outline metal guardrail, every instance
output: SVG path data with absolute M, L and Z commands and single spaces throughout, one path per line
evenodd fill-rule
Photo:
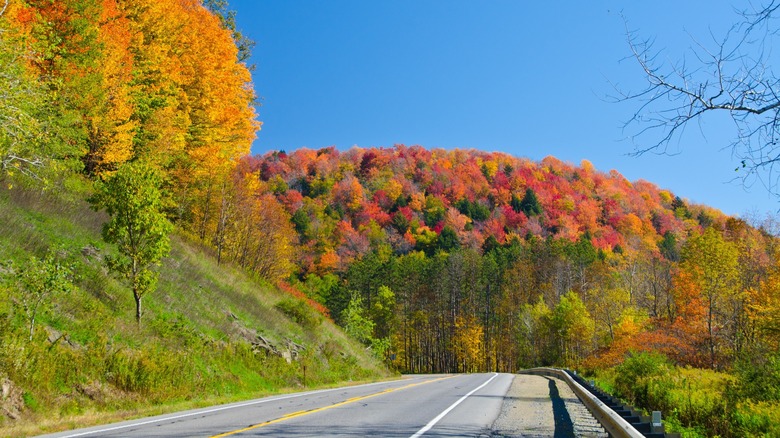
M 587 388 L 588 384 L 580 377 L 560 369 L 550 368 L 535 368 L 523 371 L 519 374 L 528 374 L 555 377 L 566 382 L 577 396 L 610 436 L 616 438 L 632 438 L 663 437 L 670 438 L 680 436 L 676 434 L 666 434 L 660 419 L 660 412 L 651 418 L 642 416 L 631 407 L 620 404 L 618 400 L 604 394 L 594 394 L 595 388 Z

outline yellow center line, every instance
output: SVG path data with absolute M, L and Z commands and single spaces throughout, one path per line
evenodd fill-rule
M 354 397 L 335 404 L 313 409 L 294 412 L 275 419 L 271 420 L 244 428 L 235 430 L 212 436 L 209 438 L 218 438 L 225 437 L 256 429 L 269 425 L 277 423 L 298 417 L 330 409 L 342 406 L 359 401 L 400 390 L 420 385 L 455 377 L 451 375 L 431 380 L 409 384 L 402 387 L 395 388 L 391 388 L 378 392 L 362 396 Z

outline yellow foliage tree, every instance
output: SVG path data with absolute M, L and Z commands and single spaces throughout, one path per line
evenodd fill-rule
M 455 317 L 455 331 L 453 337 L 453 350 L 461 372 L 475 372 L 482 369 L 483 349 L 483 328 L 473 315 L 463 315 Z

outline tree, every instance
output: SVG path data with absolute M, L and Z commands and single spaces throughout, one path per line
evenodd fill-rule
M 675 235 L 671 231 L 667 231 L 664 235 L 662 240 L 658 244 L 658 248 L 661 254 L 665 259 L 670 261 L 675 262 L 679 261 L 679 251 L 677 247 L 677 241 Z
M 25 50 L 9 24 L 9 18 L 3 16 L 8 9 L 8 0 L 0 5 L 0 179 L 7 175 L 13 176 L 16 172 L 38 179 L 38 168 L 43 166 L 45 158 L 41 153 L 41 146 L 36 144 L 43 131 L 38 113 L 43 106 L 44 98 L 43 90 L 25 66 Z
M 395 319 L 396 303 L 395 293 L 388 287 L 383 285 L 379 287 L 375 298 L 372 302 L 369 311 L 371 318 L 375 325 L 374 330 L 374 337 L 378 339 L 385 338 L 389 338 L 394 328 Z
M 518 340 L 521 344 L 521 351 L 525 357 L 521 358 L 521 364 L 528 367 L 542 365 L 550 365 L 556 363 L 559 359 L 555 346 L 557 339 L 552 326 L 552 311 L 540 295 L 535 304 L 525 304 L 520 308 L 519 319 Z
M 484 364 L 482 358 L 484 331 L 482 326 L 474 315 L 467 316 L 459 316 L 455 318 L 454 329 L 452 336 L 452 345 L 453 353 L 456 359 L 456 366 L 459 371 L 464 372 L 476 372 L 484 368 Z
M 101 68 L 111 68 L 117 64 L 105 58 L 104 45 L 110 41 L 100 39 L 99 18 L 109 18 L 104 15 L 103 2 L 98 0 L 31 0 L 24 2 L 25 18 L 20 20 L 27 23 L 30 54 L 29 64 L 38 75 L 40 82 L 48 92 L 46 106 L 43 110 L 44 117 L 54 130 L 50 138 L 57 148 L 71 156 L 83 160 L 86 171 L 93 172 L 103 153 L 103 146 L 114 143 L 112 124 L 122 125 L 128 114 L 124 111 L 110 111 L 115 102 L 111 104 Z M 121 93 L 114 95 L 115 100 L 121 100 Z M 123 79 L 117 78 L 116 84 L 121 84 Z M 126 140 L 118 142 L 129 146 Z M 111 92 L 118 91 L 112 87 Z M 110 43 L 111 48 L 117 47 Z
M 449 226 L 445 226 L 439 235 L 438 242 L 440 248 L 445 251 L 451 251 L 456 250 L 460 247 L 460 243 L 458 239 L 457 233 Z
M 14 267 L 12 277 L 19 286 L 17 303 L 24 311 L 29 321 L 29 340 L 33 339 L 36 320 L 39 313 L 53 296 L 60 294 L 68 293 L 73 287 L 71 280 L 73 273 L 72 267 L 63 264 L 56 260 L 54 253 L 50 253 L 42 259 L 33 256 L 24 267 Z
M 640 105 L 633 117 L 626 123 L 626 127 L 636 126 L 635 140 L 648 134 L 659 133 L 661 138 L 636 147 L 635 154 L 640 155 L 649 151 L 666 153 L 669 143 L 681 136 L 684 129 L 718 113 L 723 113 L 732 119 L 737 133 L 731 145 L 733 154 L 740 162 L 742 183 L 748 185 L 758 179 L 771 193 L 778 194 L 779 177 L 774 166 L 780 162 L 780 80 L 771 68 L 772 44 L 779 36 L 775 22 L 780 4 L 777 0 L 772 0 L 758 9 L 742 10 L 738 19 L 722 39 L 713 38 L 711 45 L 695 42 L 692 49 L 694 62 L 690 63 L 683 59 L 675 63 L 666 63 L 648 40 L 639 40 L 634 33 L 628 32 L 630 50 L 643 72 L 648 86 L 637 92 L 618 90 L 617 101 L 635 101 Z
M 370 345 L 373 339 L 373 333 L 375 325 L 373 321 L 369 318 L 368 312 L 363 305 L 363 301 L 359 293 L 353 293 L 347 308 L 344 311 L 342 317 L 346 333 L 358 341 L 367 345 Z
M 707 336 L 707 341 L 710 358 L 710 364 L 714 369 L 717 364 L 717 357 L 721 342 L 719 338 L 723 328 L 723 319 L 721 315 L 724 311 L 725 301 L 730 296 L 735 296 L 742 293 L 738 288 L 738 253 L 734 244 L 723 239 L 722 235 L 713 228 L 708 228 L 704 233 L 698 236 L 691 237 L 683 248 L 681 268 L 690 275 L 690 282 L 700 290 L 706 310 Z
M 203 0 L 203 5 L 219 18 L 223 28 L 231 32 L 235 44 L 238 50 L 238 62 L 245 63 L 251 56 L 251 52 L 256 43 L 240 32 L 237 27 L 236 18 L 236 12 L 228 9 L 229 5 L 227 0 Z M 252 71 L 254 66 L 247 67 Z
M 535 193 L 531 188 L 527 188 L 524 196 L 519 205 L 519 210 L 523 212 L 528 217 L 534 216 L 538 215 L 542 213 L 542 208 Z
M 761 338 L 773 348 L 776 352 L 780 346 L 780 263 L 778 263 L 772 269 L 768 276 L 756 290 L 751 291 L 748 309 L 751 318 L 757 326 Z
M 162 211 L 163 200 L 160 188 L 161 178 L 155 169 L 142 162 L 130 162 L 120 167 L 118 171 L 104 182 L 96 182 L 96 193 L 89 199 L 96 209 L 104 209 L 112 219 L 103 225 L 102 236 L 107 243 L 116 244 L 119 252 L 119 256 L 107 258 L 109 268 L 130 282 L 136 306 L 136 321 L 140 324 L 142 313 L 141 298 L 154 290 L 158 279 L 158 273 L 152 269 L 170 252 L 169 234 L 172 230 L 172 225 Z
M 594 322 L 589 312 L 580 298 L 575 292 L 571 291 L 561 297 L 559 302 L 552 311 L 551 318 L 551 326 L 555 333 L 560 355 L 559 359 L 568 364 L 575 363 L 580 360 L 588 353 L 594 332 Z
M 628 291 L 619 287 L 607 287 L 596 290 L 590 303 L 593 309 L 594 319 L 601 324 L 599 328 L 603 330 L 602 327 L 606 329 L 605 335 L 608 335 L 608 343 L 612 342 L 616 339 L 615 332 L 617 327 L 625 310 L 630 304 L 630 295 Z

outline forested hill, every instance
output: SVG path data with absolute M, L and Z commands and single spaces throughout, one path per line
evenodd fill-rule
M 239 187 L 251 184 L 267 205 L 284 211 L 296 232 L 295 285 L 323 304 L 349 333 L 381 352 L 398 368 L 411 372 L 501 370 L 547 364 L 618 364 L 627 350 L 659 350 L 679 363 L 718 368 L 728 366 L 744 351 L 764 344 L 761 335 L 768 309 L 755 311 L 772 296 L 776 274 L 776 244 L 771 221 L 752 225 L 706 206 L 692 205 L 647 181 L 630 182 L 616 171 L 600 173 L 587 160 L 577 166 L 549 157 L 538 163 L 504 154 L 467 150 L 436 150 L 399 145 L 389 148 L 278 151 L 241 160 L 235 177 Z M 219 238 L 226 243 L 237 239 Z
M 538 163 L 504 154 L 469 150 L 428 150 L 421 147 L 399 145 L 392 148 L 351 149 L 345 152 L 330 148 L 316 150 L 302 149 L 290 153 L 274 152 L 245 160 L 246 171 L 255 172 L 265 184 L 264 191 L 273 193 L 291 215 L 308 253 L 302 266 L 307 271 L 343 266 L 373 248 L 387 244 L 397 255 L 420 249 L 430 255 L 437 251 L 463 247 L 479 251 L 517 239 L 527 240 L 531 237 L 576 241 L 584 237 L 598 250 L 607 253 L 618 253 L 656 247 L 667 233 L 680 237 L 714 224 L 723 227 L 728 218 L 716 210 L 703 206 L 689 205 L 670 192 L 645 181 L 631 182 L 614 170 L 608 174 L 598 171 L 586 160 L 578 167 L 549 156 Z

